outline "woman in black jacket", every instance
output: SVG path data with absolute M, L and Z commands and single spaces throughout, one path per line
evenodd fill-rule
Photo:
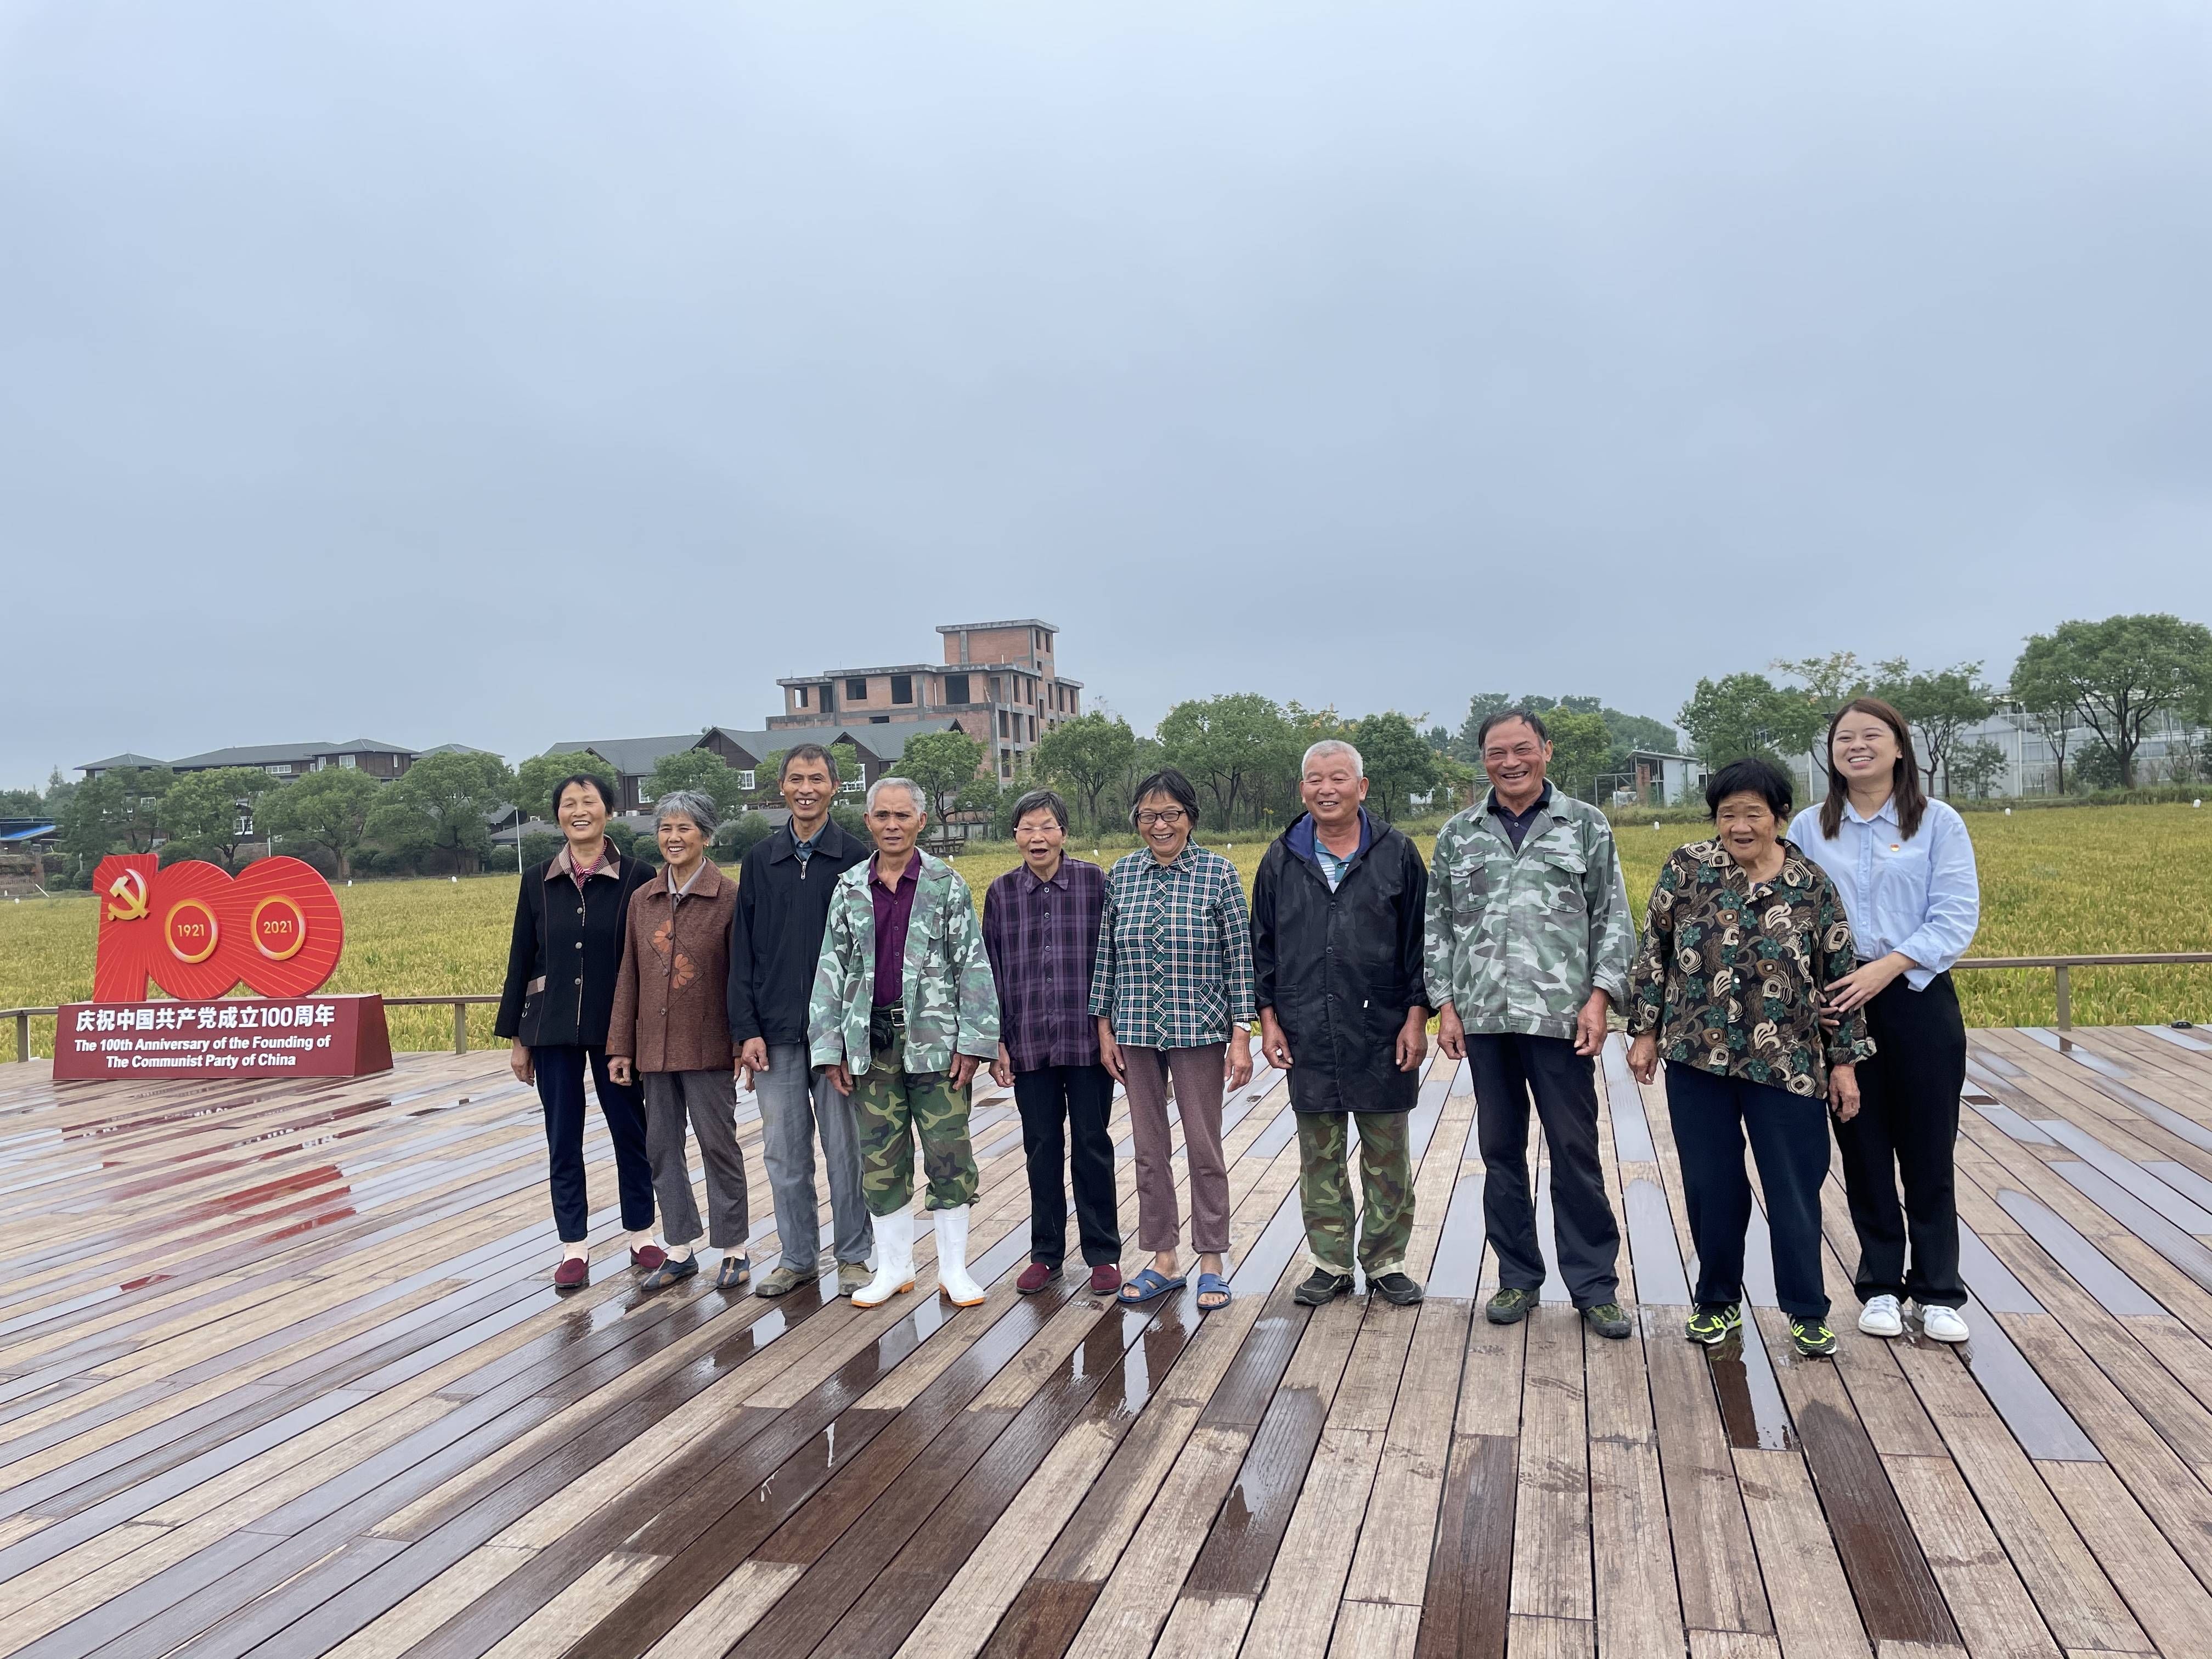
M 1318 1306 L 1352 1289 L 1354 1222 L 1346 1143 L 1346 1114 L 1358 1121 L 1362 1206 L 1356 1254 L 1369 1285 L 1395 1304 L 1419 1302 L 1424 1289 L 1403 1270 L 1414 1216 L 1407 1117 L 1418 1098 L 1429 1010 L 1423 971 L 1423 931 L 1428 876 L 1417 849 L 1403 834 L 1371 818 L 1362 805 L 1369 790 L 1358 750 L 1340 740 L 1322 740 L 1305 752 L 1300 790 L 1308 811 L 1267 848 L 1255 880 L 1252 906 L 1255 969 L 1263 1054 L 1288 1074 L 1301 1153 L 1300 1193 L 1314 1272 L 1293 1293 L 1299 1303 Z
M 535 1083 L 544 1107 L 550 1155 L 551 1200 L 564 1254 L 553 1280 L 562 1291 L 580 1288 L 588 1279 L 588 1210 L 582 1142 L 586 1065 L 613 1144 L 623 1228 L 629 1233 L 631 1265 L 649 1273 L 665 1258 L 651 1241 L 653 1201 L 642 1105 L 636 1085 L 612 1081 L 605 1048 L 631 894 L 653 874 L 641 860 L 621 858 L 605 837 L 609 804 L 599 779 L 578 774 L 563 779 L 554 792 L 553 811 L 568 843 L 553 859 L 522 872 L 507 975 L 495 1030 L 511 1040 L 511 1065 L 519 1080 Z

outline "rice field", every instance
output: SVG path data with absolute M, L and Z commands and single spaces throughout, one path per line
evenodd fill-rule
M 1984 918 L 1972 952 L 1991 956 L 2212 950 L 2212 812 L 2179 805 L 1968 814 L 1984 885 Z M 347 921 L 346 954 L 329 988 L 398 995 L 497 992 L 502 981 L 514 898 L 514 878 L 374 881 L 337 889 Z M 90 994 L 97 909 L 89 894 L 0 903 L 0 1006 L 51 1006 Z M 2075 970 L 2073 1015 L 2077 1024 L 2212 1023 L 2212 965 Z M 2051 976 L 2046 970 L 1963 972 L 1958 978 L 1969 1024 L 1988 1025 L 2046 1024 L 2054 1018 Z M 1638 912 L 1666 854 L 1703 833 L 1698 825 L 1643 825 L 1618 831 L 1628 886 Z M 447 1008 L 390 1010 L 395 1047 L 430 1050 L 451 1046 L 453 1018 Z M 1018 860 L 1012 848 L 993 847 L 965 853 L 957 864 L 977 892 Z M 1235 838 L 1211 842 L 1232 858 L 1249 881 L 1265 843 Z M 471 1046 L 491 1046 L 492 1009 L 471 1011 Z M 33 1052 L 52 1053 L 52 1021 L 33 1021 Z M 0 1051 L 12 1059 L 12 1032 L 0 1033 Z

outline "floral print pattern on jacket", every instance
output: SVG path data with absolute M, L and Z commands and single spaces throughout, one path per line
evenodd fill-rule
M 1827 986 L 1851 972 L 1857 963 L 1850 925 L 1832 882 L 1795 843 L 1782 840 L 1783 865 L 1772 881 L 1753 882 L 1717 839 L 1680 847 L 1663 866 L 1649 903 L 1645 936 L 1633 969 L 1629 1030 L 1632 1036 L 1656 1031 L 1661 1056 L 1671 1063 L 1778 1087 L 1796 1095 L 1826 1097 L 1828 1066 L 1855 1063 L 1875 1052 L 1860 1010 L 1830 1031 L 1819 1024 L 1818 1000 Z

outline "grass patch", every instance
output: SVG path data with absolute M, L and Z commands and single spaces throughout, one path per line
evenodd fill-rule
M 2212 951 L 2212 811 L 2172 805 L 2116 806 L 2062 811 L 1969 815 L 1983 882 L 1984 916 L 1972 953 L 1986 956 Z M 337 890 L 348 921 L 345 956 L 329 988 L 398 995 L 496 992 L 503 980 L 516 878 L 486 877 L 365 883 Z M 90 996 L 97 910 L 90 894 L 0 903 L 0 1006 L 51 1006 Z M 2073 987 L 2075 1020 L 2083 1024 L 2161 1023 L 2181 1018 L 2212 1024 L 2212 966 L 2076 969 Z M 2051 976 L 2046 969 L 1963 973 L 1958 980 L 1968 1023 L 1978 1025 L 2047 1024 L 2054 1017 Z M 1705 834 L 1701 823 L 1651 824 L 1647 821 L 1615 829 L 1638 916 L 1662 862 L 1673 848 Z M 445 1049 L 453 1039 L 449 1010 L 391 1009 L 395 1048 Z M 954 861 L 979 896 L 990 881 L 1020 861 L 1010 844 L 973 847 Z M 1267 842 L 1249 831 L 1208 843 L 1227 853 L 1249 883 Z M 1130 848 L 1126 836 L 1119 846 L 1081 837 L 1070 851 L 1110 863 Z M 471 1012 L 471 1046 L 493 1045 L 491 1008 Z M 33 1022 L 35 1053 L 52 1053 L 52 1022 Z M 1425 857 L 1434 836 L 1414 836 Z

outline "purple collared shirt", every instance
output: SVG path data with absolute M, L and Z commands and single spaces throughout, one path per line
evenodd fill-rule
M 1095 1018 L 1089 1013 L 1089 997 L 1104 904 L 1105 878 L 1097 865 L 1064 856 L 1051 882 L 1041 882 L 1024 865 L 994 879 L 987 896 L 982 932 L 1000 999 L 1000 1036 L 1017 1073 L 1060 1066 L 1097 1065 L 1100 1060 Z
M 921 864 L 919 854 L 911 857 L 894 890 L 885 886 L 877 875 L 879 854 L 870 855 L 868 883 L 872 901 L 875 928 L 873 1006 L 879 1007 L 896 1006 L 902 1000 L 902 963 Z

